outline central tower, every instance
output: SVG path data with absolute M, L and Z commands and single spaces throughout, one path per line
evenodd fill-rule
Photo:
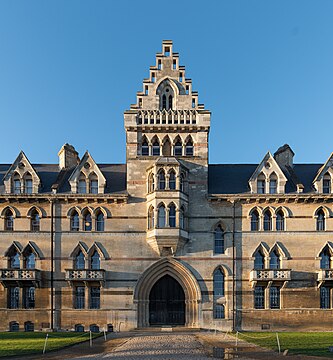
M 173 41 L 165 40 L 162 45 L 162 52 L 156 54 L 156 64 L 150 68 L 149 78 L 143 81 L 143 90 L 137 93 L 137 100 L 124 115 L 126 135 L 127 175 L 127 189 L 133 200 L 142 203 L 138 216 L 146 218 L 146 224 L 147 240 L 156 252 L 163 256 L 182 252 L 189 239 L 189 234 L 191 227 L 191 217 L 196 211 L 194 204 L 202 204 L 207 193 L 208 153 L 208 137 L 210 126 L 210 112 L 204 109 L 204 105 L 198 103 L 198 93 L 192 90 L 192 80 L 185 77 L 185 67 L 179 65 L 179 55 L 173 51 Z

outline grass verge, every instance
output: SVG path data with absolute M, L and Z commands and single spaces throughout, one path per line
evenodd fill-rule
M 0 332 L 0 357 L 25 355 L 38 353 L 42 354 L 45 342 L 46 334 L 45 332 Z M 54 333 L 50 333 L 47 341 L 46 352 L 58 349 L 85 341 L 89 339 L 89 333 L 61 333 L 56 332 Z M 97 337 L 101 334 L 92 334 L 93 338 Z
M 316 356 L 333 357 L 333 353 L 329 352 L 328 347 L 333 345 L 333 333 L 327 332 L 280 332 L 278 335 L 282 352 L 288 348 L 290 354 L 296 354 Z M 262 347 L 272 349 L 277 351 L 278 349 L 276 333 L 248 332 L 243 333 L 239 333 L 239 339 L 258 345 Z

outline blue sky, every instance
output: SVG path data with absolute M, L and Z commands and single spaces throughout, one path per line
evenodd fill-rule
M 180 53 L 180 63 L 186 66 L 186 77 L 193 79 L 193 89 L 199 91 L 199 101 L 213 112 L 210 136 L 210 163 L 258 163 L 269 149 L 272 153 L 283 143 L 289 143 L 296 153 L 295 162 L 325 162 L 333 148 L 333 1 L 327 0 L 270 0 L 167 1 L 75 1 L 33 1 L 0 0 L 0 163 L 12 163 L 22 148 L 32 163 L 56 163 L 58 151 L 64 142 L 72 143 L 82 155 L 87 148 L 98 163 L 125 163 L 125 134 L 123 124 L 123 113 L 136 99 L 136 92 L 142 89 L 142 80 L 148 76 L 149 66 L 155 63 L 155 53 L 161 51 L 162 39 L 173 39 L 174 50 Z

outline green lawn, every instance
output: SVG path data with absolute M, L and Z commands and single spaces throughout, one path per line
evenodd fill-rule
M 0 357 L 38 353 L 42 354 L 45 341 L 46 333 L 44 332 L 0 332 Z M 89 333 L 77 333 L 73 332 L 61 333 L 53 332 L 55 333 L 49 333 L 49 337 L 47 343 L 46 352 L 81 342 L 89 339 Z M 99 334 L 93 334 L 93 338 L 99 336 Z
M 333 353 L 329 353 L 328 347 L 333 345 L 333 332 L 282 332 L 278 334 L 282 353 L 287 348 L 291 354 L 302 354 L 307 355 L 333 357 Z M 269 348 L 278 351 L 276 333 L 250 332 L 245 332 L 244 335 L 239 334 L 239 339 L 256 344 L 262 347 Z

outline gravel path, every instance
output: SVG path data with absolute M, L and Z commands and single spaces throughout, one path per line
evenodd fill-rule
M 76 358 L 76 360 L 83 359 L 93 359 L 136 360 L 171 360 L 175 359 L 180 360 L 207 360 L 212 358 L 206 355 L 202 345 L 197 341 L 193 335 L 169 334 L 164 335 L 140 336 L 131 338 L 123 344 L 110 353 Z

